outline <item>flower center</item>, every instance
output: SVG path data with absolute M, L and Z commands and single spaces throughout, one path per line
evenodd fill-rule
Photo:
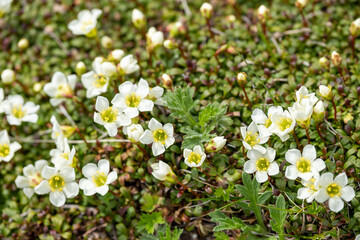
M 264 158 L 259 158 L 256 162 L 256 166 L 258 171 L 267 171 L 269 167 L 270 163 L 269 163 L 268 159 Z
M 260 140 L 259 138 L 258 140 L 258 133 L 249 132 L 246 134 L 245 141 L 246 142 L 252 147 L 261 141 Z
M 49 181 L 50 186 L 52 191 L 62 191 L 65 184 L 65 182 L 63 178 L 59 175 L 54 175 L 56 176 L 51 177 Z
M 92 179 L 96 186 L 98 187 L 102 186 L 106 183 L 107 177 L 103 172 L 97 171 L 95 175 L 92 176 Z
M 62 84 L 57 87 L 57 97 L 65 97 L 70 96 L 72 95 L 72 91 L 69 85 L 67 84 Z
M 110 107 L 106 109 L 101 112 L 101 114 L 100 114 L 104 122 L 111 123 L 117 120 L 117 116 L 118 112 L 117 110 L 112 109 L 112 107 Z
M 282 117 L 277 123 L 278 126 L 281 131 L 284 131 L 291 126 L 292 122 L 292 120 L 291 119 L 286 117 Z
M 200 163 L 201 159 L 201 155 L 199 153 L 191 152 L 188 158 L 188 160 L 190 163 L 194 163 L 196 164 Z
M 100 88 L 104 86 L 108 81 L 106 77 L 104 75 L 100 74 L 95 74 L 95 79 L 96 79 L 94 83 L 93 82 L 93 86 L 97 87 L 95 88 Z
M 35 187 L 44 179 L 42 178 L 40 173 L 37 173 L 33 175 L 30 178 L 30 185 L 31 187 Z
M 157 142 L 161 143 L 163 146 L 165 143 L 166 138 L 167 140 L 167 136 L 166 132 L 163 129 L 160 129 L 156 130 L 153 134 L 154 140 Z
M 0 157 L 4 157 L 8 156 L 10 152 L 10 148 L 8 144 L 0 144 Z
M 12 115 L 17 118 L 20 119 L 24 117 L 25 115 L 25 110 L 24 110 L 22 105 L 19 105 L 15 104 L 12 109 Z
M 130 94 L 126 96 L 126 103 L 128 107 L 133 107 L 133 108 L 137 107 L 140 103 L 141 99 L 140 96 L 136 95 L 137 94 L 133 92 L 133 93 Z
M 310 160 L 307 159 L 303 157 L 302 157 L 296 162 L 296 166 L 299 172 L 300 171 L 302 173 L 309 172 L 311 169 L 311 164 Z
M 69 153 L 63 153 L 59 155 L 61 156 L 59 157 L 65 158 L 63 159 L 69 160 Z
M 310 178 L 312 179 L 309 179 L 307 183 L 306 182 L 305 186 L 310 189 L 308 189 L 309 192 L 314 191 L 314 192 L 318 190 L 315 188 L 315 184 L 314 184 L 315 182 L 315 178 Z
M 86 31 L 88 26 L 91 25 L 93 25 L 93 23 L 92 19 L 86 19 L 85 21 L 84 19 L 81 23 L 81 29 L 84 31 Z
M 326 190 L 327 190 L 328 195 L 331 197 L 340 196 L 341 194 L 340 192 L 341 188 L 338 184 L 334 183 L 330 184 L 329 184 Z
M 269 128 L 272 123 L 273 122 L 269 119 L 271 118 L 267 118 L 264 125 L 265 125 L 266 128 Z

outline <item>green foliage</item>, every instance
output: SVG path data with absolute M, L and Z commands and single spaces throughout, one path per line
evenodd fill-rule
M 285 198 L 281 195 L 280 194 L 277 198 L 275 206 L 276 206 L 276 210 L 275 208 L 270 208 L 269 210 L 271 219 L 270 224 L 273 230 L 273 231 L 277 232 L 281 239 L 283 239 L 284 238 L 280 235 L 284 233 L 284 226 L 286 218 L 287 212 L 284 210 L 286 206 L 285 202 Z
M 240 229 L 244 231 L 248 228 L 247 227 L 245 223 L 239 218 L 235 217 L 231 218 L 227 217 L 225 214 L 218 210 L 216 210 L 208 214 L 211 218 L 211 222 L 212 221 L 219 224 L 212 230 L 216 232 L 220 231 L 232 229 Z
M 148 193 L 145 193 L 143 197 L 144 198 L 144 202 L 141 207 L 141 210 L 147 212 L 152 212 L 160 202 L 159 196 L 155 195 L 152 195 Z
M 150 234 L 154 233 L 155 229 L 158 224 L 162 224 L 166 222 L 164 220 L 162 217 L 160 212 L 153 212 L 155 213 L 147 214 L 143 214 L 140 216 L 140 220 L 138 223 L 137 227 L 136 227 L 139 232 L 145 230 Z
M 216 197 L 220 197 L 224 199 L 222 200 L 226 202 L 230 200 L 230 193 L 232 193 L 233 188 L 234 190 L 234 186 L 233 184 L 229 184 L 228 188 L 227 189 L 223 189 L 222 187 L 217 188 L 214 193 L 214 194 Z

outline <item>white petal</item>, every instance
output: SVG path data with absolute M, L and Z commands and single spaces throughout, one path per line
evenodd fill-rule
M 147 81 L 143 79 L 140 79 L 136 93 L 138 95 L 142 98 L 144 98 L 148 95 L 149 91 L 149 86 Z
M 266 149 L 266 153 L 264 154 L 265 158 L 266 158 L 271 162 L 275 159 L 276 153 L 275 149 L 269 147 Z
M 43 178 L 48 179 L 49 179 L 56 174 L 57 174 L 58 170 L 56 168 L 48 166 L 45 166 L 43 169 L 41 174 Z
M 136 108 L 130 107 L 126 107 L 124 110 L 124 112 L 128 117 L 133 118 L 137 117 L 139 114 L 139 110 Z
M 96 102 L 95 109 L 99 112 L 101 112 L 106 109 L 109 108 L 109 102 L 107 98 L 100 96 L 98 96 Z
M 164 93 L 164 89 L 161 87 L 157 86 L 153 88 L 150 91 L 149 95 L 150 95 L 156 98 L 156 99 L 160 98 L 163 94 Z
M 36 174 L 37 172 L 36 168 L 31 164 L 27 165 L 27 166 L 23 168 L 23 173 L 25 177 L 28 177 Z
M 49 193 L 51 190 L 51 188 L 48 181 L 47 180 L 43 180 L 39 185 L 37 185 L 34 189 L 36 193 L 41 195 Z
M 63 206 L 65 203 L 66 199 L 65 194 L 61 191 L 62 192 L 55 191 L 54 192 L 50 192 L 50 201 L 54 206 L 59 207 Z
M 259 183 L 262 183 L 268 180 L 268 175 L 266 171 L 257 171 L 255 175 L 256 179 Z
M 115 123 L 108 123 L 103 126 L 106 128 L 106 129 L 110 137 L 113 137 L 117 135 L 118 131 L 118 129 Z
M 64 187 L 64 193 L 65 193 L 67 198 L 72 198 L 78 195 L 79 191 L 79 185 L 74 181 L 72 182 L 68 182 Z
M 189 149 L 184 149 L 183 153 L 183 157 L 186 158 L 188 158 L 192 151 Z
M 173 136 L 174 132 L 174 128 L 172 124 L 168 123 L 166 123 L 163 127 L 164 130 L 168 136 Z
M 71 181 L 75 180 L 75 169 L 71 167 L 67 166 L 65 167 L 64 167 L 60 169 L 60 173 L 63 177 L 65 181 Z
M 245 172 L 250 174 L 255 172 L 256 170 L 256 161 L 250 160 L 248 161 L 246 161 L 244 165 L 244 170 Z
M 140 140 L 141 143 L 146 144 L 150 144 L 154 142 L 153 133 L 149 130 L 145 130 L 145 131 L 142 136 L 141 136 L 139 140 Z
M 303 188 L 298 189 L 297 196 L 297 198 L 301 199 L 305 199 L 309 197 L 311 194 L 311 193 L 308 188 L 303 187 Z
M 286 152 L 285 157 L 286 161 L 292 164 L 296 164 L 296 162 L 300 157 L 301 159 L 301 152 L 297 149 L 291 149 Z
M 341 189 L 341 198 L 347 202 L 351 201 L 355 196 L 355 192 L 353 188 L 349 186 L 346 186 Z
M 165 141 L 165 147 L 167 148 L 172 145 L 174 144 L 175 140 L 175 138 L 171 136 L 172 137 L 168 137 Z
M 96 188 L 95 187 L 94 182 L 86 178 L 82 178 L 81 180 L 80 178 L 79 184 L 79 188 L 83 190 L 94 189 Z M 94 191 L 95 194 L 95 189 Z
M 119 92 L 121 96 L 125 96 L 129 94 L 132 91 L 133 85 L 130 81 L 127 81 L 123 83 L 119 86 Z
M 263 155 L 262 153 L 255 149 L 250 149 L 247 154 L 247 157 L 252 160 L 254 161 L 258 160 L 258 159 L 263 157 Z
M 29 179 L 23 176 L 17 176 L 16 180 L 15 178 L 15 183 L 17 187 L 18 188 L 22 188 L 29 187 L 30 185 Z
M 109 187 L 106 183 L 105 185 L 96 188 L 96 192 L 103 196 L 109 191 Z
M 267 117 L 263 111 L 259 109 L 255 109 L 252 114 L 251 117 L 253 121 L 257 124 L 265 124 Z
M 347 179 L 346 173 L 342 172 L 344 173 L 342 173 L 335 177 L 334 182 L 338 183 L 341 187 L 346 186 L 348 182 L 348 177 Z
M 316 172 L 317 170 L 318 172 L 323 170 L 323 168 L 324 170 L 326 166 L 324 161 L 323 160 L 319 158 L 312 162 L 312 168 L 315 168 Z
M 268 175 L 273 176 L 279 173 L 279 167 L 277 163 L 275 162 L 271 162 L 273 163 L 270 163 L 268 170 L 267 169 Z
M 322 187 L 327 187 L 332 181 L 333 183 L 333 174 L 328 172 L 323 174 L 322 174 L 319 180 L 319 185 Z
M 149 122 L 148 126 L 151 131 L 154 131 L 160 128 L 162 128 L 162 124 L 154 118 L 152 118 Z
M 162 145 L 156 142 L 155 141 L 152 145 L 152 151 L 154 156 L 157 156 L 165 152 L 165 147 Z
M 302 179 L 308 181 L 306 180 L 310 180 L 310 178 L 314 175 L 313 172 L 306 172 L 304 173 L 298 172 L 298 176 Z
M 109 184 L 113 182 L 117 179 L 117 172 L 115 171 L 113 171 L 109 173 L 107 177 L 106 184 Z
M 109 161 L 104 159 L 103 159 L 99 161 L 98 164 L 99 171 L 104 173 L 106 175 L 109 173 L 110 165 Z
M 291 180 L 295 180 L 298 176 L 298 172 L 295 166 L 291 165 L 287 167 L 285 171 L 285 174 L 286 178 L 290 179 Z
M 98 167 L 94 164 L 92 163 L 90 163 L 86 165 L 82 168 L 82 172 L 85 177 L 91 179 L 95 174 L 97 170 L 98 172 Z
M 311 161 L 313 161 L 316 157 L 316 151 L 315 146 L 309 144 L 305 146 L 302 153 L 303 157 L 310 160 Z
M 329 196 L 324 188 L 320 188 L 317 192 L 316 197 L 315 195 L 315 200 L 320 203 L 322 203 L 329 199 Z
M 265 154 L 266 150 L 267 149 L 260 145 L 256 145 L 252 147 L 254 148 L 252 149 L 254 149 L 258 150 L 261 154 Z
M 23 191 L 25 195 L 29 198 L 31 198 L 34 194 L 34 189 L 29 187 L 25 188 L 24 187 Z
M 334 212 L 338 212 L 343 209 L 344 205 L 344 203 L 341 199 L 340 197 L 333 197 L 335 198 L 330 198 L 329 201 L 329 206 L 330 210 Z
M 146 99 L 142 99 L 138 106 L 139 111 L 141 112 L 152 111 L 152 110 L 154 106 L 154 102 L 150 100 Z

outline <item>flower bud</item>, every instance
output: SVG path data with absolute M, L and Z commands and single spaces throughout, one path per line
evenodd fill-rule
M 78 76 L 80 76 L 86 72 L 86 67 L 84 62 L 81 61 L 76 64 L 76 68 L 75 72 L 76 72 Z
M 176 176 L 172 170 L 169 165 L 162 161 L 159 161 L 159 163 L 150 164 L 153 171 L 152 174 L 155 178 L 161 181 L 165 181 L 171 183 L 175 183 L 176 181 Z
M 309 0 L 296 0 L 295 5 L 299 10 L 301 10 L 307 5 L 308 1 Z
M 237 74 L 237 79 L 238 83 L 240 86 L 244 86 L 247 82 L 247 74 L 245 72 L 241 72 Z
M 111 51 L 108 57 L 109 60 L 111 61 L 120 62 L 120 61 L 123 57 L 125 53 L 124 52 L 124 51 L 120 49 L 116 49 L 112 51 Z
M 169 36 L 171 37 L 175 37 L 179 35 L 182 35 L 186 33 L 186 29 L 182 22 L 181 21 L 177 21 L 179 22 L 171 23 L 167 26 L 167 31 L 169 31 Z
M 336 67 L 340 66 L 342 59 L 340 55 L 335 51 L 333 51 L 331 55 L 331 59 L 333 63 Z
M 171 88 L 173 83 L 171 77 L 167 74 L 164 73 L 161 78 L 164 86 L 166 88 Z
M 132 141 L 133 142 L 138 142 L 141 136 L 144 132 L 143 127 L 139 124 L 133 124 L 131 125 L 123 128 L 124 134 L 128 135 L 128 139 Z
M 203 17 L 208 19 L 212 17 L 213 13 L 213 7 L 210 3 L 204 2 L 206 3 L 203 3 L 200 9 L 201 14 Z
M 37 93 L 39 93 L 42 89 L 42 84 L 38 82 L 39 83 L 35 83 L 33 86 L 33 91 Z
M 135 27 L 139 29 L 141 29 L 145 27 L 146 25 L 146 20 L 145 16 L 141 11 L 137 9 L 133 9 L 132 14 L 132 21 Z
M 314 107 L 313 117 L 316 122 L 322 122 L 324 118 L 325 113 L 325 109 L 323 101 L 319 100 L 321 101 L 318 101 Z
M 176 49 L 178 46 L 178 45 L 175 41 L 171 39 L 168 39 L 164 41 L 164 44 L 163 44 L 165 48 L 172 50 L 172 49 Z
M 351 113 L 348 113 L 348 115 L 347 113 L 343 119 L 344 123 L 347 124 L 348 122 L 353 120 L 354 118 Z
M 150 51 L 151 50 L 157 47 L 162 45 L 164 40 L 164 36 L 162 32 L 161 31 L 157 31 L 155 27 L 151 27 L 148 31 L 147 34 L 147 38 L 148 46 L 150 47 Z
M 23 39 L 20 39 L 17 45 L 20 50 L 21 51 L 26 50 L 24 49 L 28 48 L 29 44 L 28 40 L 25 38 L 21 38 Z
M 66 125 L 62 125 L 61 128 L 61 130 L 63 134 L 66 138 L 70 138 L 68 137 L 72 136 L 76 129 L 77 128 L 72 126 Z
M 320 85 L 319 88 L 319 92 L 322 97 L 328 100 L 331 100 L 333 96 L 331 89 L 331 86 L 330 85 L 326 86 L 324 85 Z
M 236 17 L 233 15 L 230 15 L 226 16 L 225 20 L 229 23 L 234 23 L 236 21 Z
M 104 75 L 108 77 L 111 77 L 115 75 L 117 70 L 115 64 L 114 64 L 110 62 L 104 62 L 102 63 L 101 64 L 101 68 Z
M 352 36 L 356 37 L 360 35 L 360 18 L 357 19 L 351 23 L 350 29 L 349 29 Z
M 319 65 L 323 68 L 327 69 L 328 68 L 330 64 L 329 60 L 325 57 L 321 57 L 319 60 Z
M 113 42 L 111 38 L 107 36 L 103 36 L 101 39 L 101 44 L 103 48 L 107 49 L 111 49 L 113 45 Z
M 207 152 L 216 152 L 223 148 L 224 147 L 226 143 L 226 138 L 225 140 L 223 136 L 219 137 L 217 137 L 213 138 L 210 142 L 206 144 L 205 148 Z
M 2 72 L 1 77 L 3 85 L 4 84 L 12 84 L 10 83 L 14 82 L 15 78 L 15 72 L 11 69 L 6 69 Z
M 232 169 L 235 171 L 230 171 L 231 169 L 227 171 L 224 175 L 224 176 L 227 180 L 231 182 L 235 182 L 240 179 L 241 179 L 242 175 L 242 172 L 240 170 Z
M 261 22 L 264 23 L 265 23 L 267 19 L 269 14 L 269 10 L 266 6 L 262 5 L 258 8 L 257 13 L 258 17 Z

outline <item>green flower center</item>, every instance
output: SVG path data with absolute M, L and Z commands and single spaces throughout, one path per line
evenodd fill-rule
M 25 111 L 22 106 L 23 105 L 14 105 L 12 109 L 12 115 L 17 118 L 20 119 L 22 119 L 25 115 Z
M 131 107 L 135 108 L 139 105 L 141 100 L 140 96 L 136 95 L 136 93 L 132 93 L 126 96 L 126 105 L 129 107 Z
M 58 86 L 57 91 L 57 97 L 63 97 L 70 96 L 72 95 L 72 91 L 69 85 L 67 84 L 62 84 Z
M 307 159 L 303 157 L 302 157 L 296 162 L 296 166 L 299 172 L 303 173 L 308 172 L 311 170 L 311 164 L 310 160 Z
M 10 148 L 8 144 L 0 144 L 0 157 L 4 157 L 8 156 L 10 152 Z
M 327 190 L 328 195 L 331 197 L 339 196 L 341 195 L 340 190 L 341 192 L 341 188 L 338 184 L 334 183 L 331 183 L 333 184 L 329 184 L 326 190 Z
M 104 122 L 111 123 L 117 120 L 117 117 L 118 111 L 114 109 L 111 107 L 108 108 L 102 111 L 100 115 Z
M 93 86 L 97 87 L 95 88 L 100 88 L 104 86 L 108 81 L 106 77 L 104 75 L 100 74 L 95 74 L 95 79 L 96 79 L 94 83 L 93 82 Z
M 278 126 L 281 131 L 284 131 L 291 126 L 292 122 L 292 120 L 291 119 L 286 117 L 282 117 L 277 123 Z
M 246 142 L 252 147 L 259 143 L 260 141 L 260 139 L 258 139 L 258 133 L 249 132 L 246 134 L 245 141 Z
M 65 158 L 63 159 L 69 160 L 69 153 L 63 153 L 59 155 L 61 156 L 59 157 Z
M 272 123 L 273 122 L 269 119 L 271 118 L 267 118 L 264 125 L 265 125 L 266 128 L 269 128 Z
M 156 130 L 153 134 L 154 140 L 157 142 L 162 143 L 160 144 L 164 145 L 167 138 L 168 137 L 166 133 L 163 129 L 160 129 Z
M 201 155 L 199 153 L 191 152 L 188 158 L 188 160 L 190 163 L 194 163 L 196 164 L 200 163 L 201 159 Z
M 259 158 L 256 162 L 256 166 L 258 171 L 267 171 L 269 167 L 270 163 L 268 160 L 269 159 L 263 158 Z
M 93 178 L 92 179 L 94 183 L 97 187 L 103 186 L 106 183 L 107 177 L 103 172 L 97 171 L 95 175 L 91 177 Z
M 54 175 L 56 176 L 51 177 L 49 181 L 50 187 L 51 187 L 51 191 L 62 191 L 65 184 L 65 182 L 63 178 L 59 175 Z

